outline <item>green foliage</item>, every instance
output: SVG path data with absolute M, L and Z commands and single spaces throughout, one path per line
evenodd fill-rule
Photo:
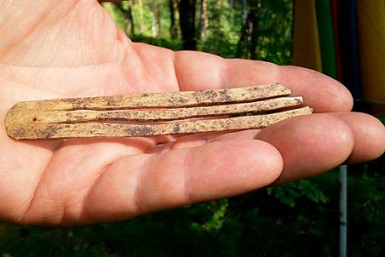
M 311 201 L 315 203 L 327 203 L 329 200 L 328 196 L 324 194 L 322 190 L 316 184 L 309 180 L 301 180 L 296 182 L 290 183 L 277 187 L 272 187 L 267 190 L 268 194 L 272 195 L 278 199 L 281 203 L 289 206 L 290 207 L 294 208 L 298 200 L 302 197 Z
M 121 29 L 127 32 L 133 40 L 162 46 L 178 51 L 181 47 L 181 39 L 172 39 L 169 29 L 170 27 L 170 13 L 167 0 L 151 1 L 144 1 L 134 1 L 131 5 L 135 34 L 131 34 L 128 28 L 128 19 L 126 13 L 129 7 L 129 3 L 113 4 L 109 3 L 103 4 L 112 15 Z M 261 4 L 259 21 L 258 50 L 257 58 L 281 64 L 291 64 L 291 59 L 292 37 L 291 35 L 292 21 L 292 0 L 260 0 Z M 241 57 L 237 50 L 243 26 L 242 21 L 242 17 L 243 7 L 241 1 L 233 1 L 232 5 L 227 0 L 213 1 L 207 0 L 207 15 L 208 25 L 204 34 L 205 36 L 198 41 L 198 50 L 215 54 L 225 57 Z M 154 35 L 153 29 L 154 23 L 154 5 L 157 5 L 159 11 L 161 31 L 159 35 Z M 197 12 L 197 27 L 201 12 Z M 248 6 L 247 10 L 257 6 Z
M 118 25 L 122 30 L 126 32 L 132 37 L 138 36 L 145 38 L 156 37 L 160 37 L 168 41 L 170 38 L 168 31 L 170 24 L 170 12 L 168 8 L 168 0 L 163 0 L 149 1 L 144 0 L 142 1 L 134 1 L 130 4 L 126 0 L 119 4 L 107 3 L 103 3 L 103 5 L 106 9 L 112 16 Z M 154 21 L 155 23 L 154 10 L 157 7 L 160 18 L 160 35 L 155 37 L 154 32 Z M 130 5 L 134 22 L 134 28 L 135 34 L 131 35 L 128 26 L 128 22 L 127 12 Z
M 349 181 L 352 190 L 349 194 L 349 196 L 356 201 L 350 201 L 348 207 L 351 214 L 349 221 L 350 228 L 349 230 L 350 242 L 355 245 L 360 246 L 352 249 L 352 256 L 379 256 L 383 256 L 385 249 L 384 250 L 385 235 L 384 231 L 385 225 L 385 179 L 384 174 L 374 173 L 375 174 L 366 173 L 362 176 L 352 176 Z M 382 255 L 380 253 L 382 250 Z
M 198 256 L 207 257 L 222 256 L 226 257 L 249 256 L 263 257 L 268 256 L 320 256 L 337 256 L 338 246 L 339 211 L 338 212 L 339 196 L 338 171 L 334 171 L 317 177 L 255 192 L 229 199 L 220 200 L 174 210 L 170 210 L 136 218 L 130 221 L 114 224 L 103 224 L 90 226 L 69 228 L 53 228 L 17 226 L 6 224 L 0 225 L 0 253 L 7 253 L 13 256 L 129 256 L 137 257 L 148 256 Z M 385 222 L 385 177 L 381 174 L 368 171 L 364 174 L 350 174 L 349 179 L 349 256 L 378 256 L 384 249 L 383 243 L 385 239 L 383 230 Z
M 207 9 L 208 15 L 208 26 L 205 38 L 199 42 L 199 50 L 219 55 L 225 57 L 236 57 L 236 48 L 239 40 L 240 32 L 242 27 L 241 18 L 241 10 L 236 8 L 231 7 L 228 1 L 221 0 L 216 4 L 209 2 Z
M 163 38 L 159 38 L 149 37 L 142 35 L 136 35 L 130 38 L 134 42 L 145 42 L 149 44 L 166 48 L 171 49 L 180 49 L 181 47 L 181 41 L 172 40 Z
M 292 37 L 293 7 L 291 0 L 265 0 L 261 2 L 262 7 L 260 13 L 260 19 L 259 30 L 260 28 L 258 59 L 265 60 L 281 64 L 290 64 L 291 62 Z

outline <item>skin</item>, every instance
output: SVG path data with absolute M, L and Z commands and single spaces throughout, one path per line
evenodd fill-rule
M 240 194 L 278 183 L 283 183 L 319 174 L 346 162 L 351 163 L 371 160 L 381 155 L 385 149 L 385 128 L 377 119 L 365 114 L 350 112 L 352 105 L 351 95 L 340 83 L 319 73 L 298 67 L 276 65 L 264 62 L 234 59 L 226 60 L 217 56 L 196 52 L 177 52 L 131 41 L 118 29 L 109 15 L 95 0 L 51 0 L 19 1 L 1 0 L 0 25 L 0 120 L 3 121 L 8 110 L 19 101 L 53 98 L 92 96 L 234 87 L 279 82 L 291 88 L 294 95 L 303 95 L 306 104 L 314 108 L 315 114 L 286 120 L 263 130 L 251 130 L 229 133 L 218 133 L 170 137 L 140 138 L 15 141 L 6 136 L 4 123 L 0 121 L 0 220 L 24 224 L 68 225 L 123 220 L 147 213 Z

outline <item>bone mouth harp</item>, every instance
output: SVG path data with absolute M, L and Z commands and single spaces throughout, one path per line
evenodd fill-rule
M 291 96 L 292 90 L 278 83 L 271 84 L 225 89 L 221 89 L 159 93 L 134 94 L 113 96 L 73 98 L 56 99 L 20 102 L 14 105 L 9 111 L 6 116 L 5 122 L 7 134 L 12 138 L 18 140 L 28 140 L 66 138 L 120 137 L 140 137 L 202 133 L 208 132 L 235 131 L 250 129 L 261 129 L 286 119 L 313 113 L 312 108 L 303 105 L 303 98 L 299 96 Z

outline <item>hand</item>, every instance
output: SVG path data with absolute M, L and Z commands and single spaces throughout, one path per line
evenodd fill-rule
M 0 47 L 0 162 L 0 220 L 19 223 L 75 224 L 122 220 L 146 213 L 240 194 L 276 183 L 282 183 L 318 174 L 341 164 L 369 160 L 383 154 L 385 146 L 385 128 L 380 122 L 368 115 L 350 112 L 352 101 L 350 94 L 341 84 L 319 73 L 297 67 L 280 67 L 270 63 L 244 60 L 226 60 L 216 56 L 197 52 L 176 52 L 139 43 L 133 43 L 118 29 L 109 15 L 95 0 L 51 0 L 19 1 L 1 0 L 0 21 L 1 42 Z M 149 92 L 161 92 L 256 85 L 279 82 L 291 88 L 295 95 L 302 95 L 308 105 L 314 108 L 316 114 L 290 119 L 262 130 L 250 130 L 232 133 L 221 133 L 190 135 L 175 137 L 15 141 L 7 137 L 3 121 L 10 107 L 20 101 L 53 98 L 110 95 Z

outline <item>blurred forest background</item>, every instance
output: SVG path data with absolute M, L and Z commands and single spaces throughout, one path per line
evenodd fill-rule
M 209 256 L 279 256 L 283 257 L 314 256 L 338 256 L 339 242 L 339 192 L 338 171 L 334 170 L 317 177 L 261 190 L 233 198 L 210 202 L 174 210 L 170 210 L 136 218 L 132 220 L 115 224 L 102 224 L 82 227 L 60 228 L 35 227 L 0 224 L 0 255 L 5 256 L 196 256 L 204 257 Z M 120 3 L 108 3 L 103 5 L 132 40 L 169 48 L 174 50 L 187 49 L 209 52 L 223 56 L 265 60 L 281 64 L 290 64 L 292 59 L 292 35 L 293 5 L 292 0 L 133 0 Z M 348 194 L 349 227 L 348 250 L 350 256 L 385 256 L 385 173 L 384 161 L 380 159 L 369 163 L 350 166 Z

